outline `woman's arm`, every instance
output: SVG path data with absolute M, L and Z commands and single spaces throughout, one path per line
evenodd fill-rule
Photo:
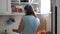
M 33 11 L 33 16 L 37 17 L 37 16 Z
M 14 32 L 20 33 L 23 29 L 24 27 L 24 23 L 22 19 L 18 29 L 13 29 L 13 33 Z

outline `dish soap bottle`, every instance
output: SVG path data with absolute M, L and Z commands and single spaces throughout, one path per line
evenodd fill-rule
M 8 29 L 8 34 L 11 34 L 11 29 Z M 13 20 L 12 19 L 12 21 L 13 21 Z
M 8 34 L 11 34 L 11 32 L 8 32 Z
M 8 34 L 7 30 L 5 28 L 5 34 Z

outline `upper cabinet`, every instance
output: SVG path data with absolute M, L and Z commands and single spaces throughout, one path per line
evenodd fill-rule
M 27 3 L 34 4 L 38 4 L 40 0 L 11 0 L 11 3 L 16 4 L 29 4 Z
M 10 7 L 11 9 L 10 5 L 11 7 L 10 1 L 6 0 L 0 0 L 0 15 L 5 14 L 10 14 L 11 12 L 11 10 Z
M 0 3 L 0 15 L 24 15 L 24 8 L 26 4 L 30 4 L 34 7 L 34 11 L 36 14 L 40 14 L 40 0 L 1 0 Z

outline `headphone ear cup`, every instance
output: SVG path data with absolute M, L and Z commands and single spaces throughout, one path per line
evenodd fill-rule
M 11 18 L 12 22 L 15 22 L 15 19 L 13 18 Z
M 12 18 L 12 22 L 15 22 L 14 18 L 13 20 Z
M 11 21 L 14 22 L 15 22 L 15 19 L 14 18 L 10 18 Z

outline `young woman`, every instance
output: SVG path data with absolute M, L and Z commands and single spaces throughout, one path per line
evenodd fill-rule
M 38 27 L 40 23 L 40 21 L 35 14 L 33 8 L 30 4 L 28 4 L 24 7 L 25 11 L 25 15 L 23 16 L 22 17 L 20 24 L 18 29 L 13 29 L 14 32 L 21 33 L 22 31 L 22 34 L 36 34 L 39 29 Z

